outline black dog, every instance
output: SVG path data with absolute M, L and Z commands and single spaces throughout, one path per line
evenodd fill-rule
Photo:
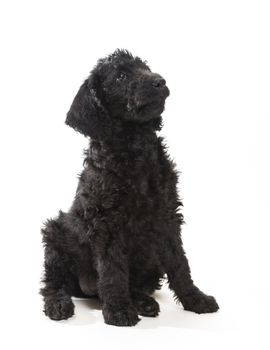
M 89 149 L 85 153 L 85 167 L 81 175 L 74 201 L 68 213 L 60 212 L 57 218 L 47 221 L 42 231 L 45 248 L 45 267 L 44 286 L 41 290 L 45 304 L 45 314 L 55 320 L 67 319 L 73 315 L 74 307 L 71 296 L 85 297 L 98 296 L 102 303 L 103 315 L 106 323 L 119 326 L 133 326 L 139 321 L 138 315 L 157 317 L 160 305 L 150 295 L 160 287 L 166 273 L 169 285 L 185 309 L 199 313 L 215 312 L 219 308 L 214 298 L 203 293 L 193 284 L 187 259 L 184 252 L 180 235 L 183 217 L 179 210 L 182 205 L 177 194 L 177 174 L 174 163 L 170 160 L 162 139 L 156 135 L 156 131 L 161 129 L 165 100 L 169 94 L 165 81 L 160 75 L 153 73 L 145 62 L 123 50 L 117 50 L 110 56 L 100 60 L 78 92 L 67 115 L 66 123 L 74 129 L 91 138 Z

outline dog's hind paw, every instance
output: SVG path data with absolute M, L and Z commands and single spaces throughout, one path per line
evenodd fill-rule
M 70 318 L 74 313 L 74 305 L 72 301 L 70 296 L 62 296 L 60 297 L 49 297 L 45 298 L 45 305 L 44 312 L 46 316 L 53 320 L 62 320 Z
M 158 316 L 160 310 L 158 302 L 152 297 L 148 296 L 149 295 L 139 294 L 141 295 L 136 295 L 133 299 L 133 303 L 137 310 L 139 314 L 139 315 L 149 317 L 154 317 Z
M 110 325 L 121 326 L 133 326 L 137 324 L 140 320 L 138 316 L 137 310 L 131 305 L 131 306 L 121 308 L 110 307 L 106 307 L 106 305 L 103 309 L 103 314 L 105 323 Z

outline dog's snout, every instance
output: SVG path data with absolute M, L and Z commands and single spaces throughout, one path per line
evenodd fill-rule
M 166 82 L 165 79 L 161 78 L 156 78 L 156 79 L 152 81 L 152 86 L 156 88 L 161 88 L 161 87 L 165 86 Z

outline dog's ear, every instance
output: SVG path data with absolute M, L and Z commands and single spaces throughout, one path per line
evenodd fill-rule
M 105 108 L 98 97 L 97 84 L 98 86 L 98 78 L 96 73 L 92 73 L 89 79 L 85 80 L 75 97 L 66 118 L 66 124 L 70 126 L 81 133 L 94 139 L 102 139 L 106 137 L 110 134 L 111 130 L 111 119 L 108 114 Z

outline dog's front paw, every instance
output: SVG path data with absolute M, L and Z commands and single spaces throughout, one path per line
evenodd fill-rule
M 192 311 L 199 314 L 206 313 L 211 313 L 216 312 L 219 308 L 218 304 L 213 296 L 209 296 L 205 294 L 199 290 L 196 290 L 191 293 L 181 298 L 181 302 L 185 310 Z
M 110 325 L 121 326 L 133 326 L 137 324 L 140 319 L 138 316 L 137 310 L 131 305 L 130 305 L 126 307 L 105 306 L 103 309 L 104 322 Z

